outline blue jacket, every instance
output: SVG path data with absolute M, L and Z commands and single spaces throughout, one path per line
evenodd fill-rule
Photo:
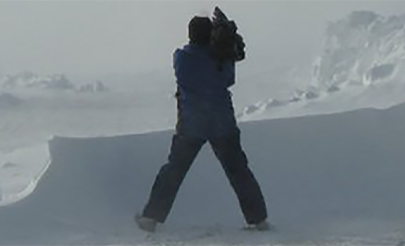
M 193 44 L 188 44 L 181 49 L 177 49 L 174 54 L 174 68 L 177 81 L 177 90 L 178 116 L 177 131 L 188 136 L 206 139 L 222 136 L 233 132 L 237 129 L 230 91 L 227 89 L 235 83 L 235 63 L 231 61 L 223 63 L 221 71 L 218 67 L 220 64 L 211 58 L 208 52 L 208 47 L 201 46 Z

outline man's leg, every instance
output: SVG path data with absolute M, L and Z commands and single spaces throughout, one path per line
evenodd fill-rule
M 267 211 L 265 201 L 258 183 L 248 166 L 247 158 L 240 144 L 240 131 L 234 133 L 226 136 L 210 139 L 210 143 L 216 156 L 219 160 L 236 194 L 246 221 L 249 224 L 257 224 L 264 221 L 267 217 Z
M 158 174 L 153 185 L 149 200 L 144 209 L 142 216 L 144 217 L 153 219 L 161 223 L 165 221 L 171 209 L 177 193 L 182 182 L 185 176 L 198 153 L 204 144 L 205 140 L 187 137 L 179 134 L 175 134 L 172 140 L 172 144 L 167 164 L 163 165 Z

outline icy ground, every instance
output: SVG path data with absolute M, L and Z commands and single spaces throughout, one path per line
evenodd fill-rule
M 256 104 L 246 106 L 244 102 L 253 100 L 239 86 L 245 82 L 240 79 L 234 89 L 235 103 L 242 130 L 242 140 L 252 168 L 261 184 L 268 203 L 270 219 L 277 227 L 276 231 L 265 233 L 244 232 L 240 230 L 243 220 L 235 199 L 222 171 L 208 146 L 201 152 L 182 189 L 168 222 L 153 236 L 144 234 L 135 227 L 131 217 L 142 208 L 158 168 L 165 162 L 175 121 L 174 81 L 170 79 L 171 71 L 134 79 L 129 83 L 118 85 L 115 80 L 105 84 L 93 83 L 77 86 L 64 75 L 39 76 L 33 73 L 22 73 L 1 79 L 0 103 L 0 245 L 248 245 L 401 245 L 405 238 L 405 192 L 404 165 L 405 127 L 405 97 L 404 65 L 405 55 L 405 18 L 401 16 L 383 17 L 370 12 L 355 12 L 343 19 L 329 24 L 323 52 L 314 63 L 312 76 L 308 81 L 308 87 L 297 90 L 289 98 L 277 97 L 273 90 L 270 99 L 258 98 Z M 290 74 L 278 78 L 300 79 Z M 163 86 L 150 80 L 163 81 Z
M 137 229 L 132 220 L 132 216 L 141 210 L 156 172 L 167 156 L 172 131 L 156 132 L 145 134 L 92 138 L 53 138 L 49 143 L 52 162 L 32 194 L 22 201 L 0 208 L 0 245 L 129 245 L 161 244 L 200 245 L 297 245 L 317 244 L 336 245 L 395 245 L 403 240 L 405 226 L 404 165 L 405 132 L 402 123 L 405 119 L 405 104 L 387 110 L 362 110 L 340 114 L 244 123 L 242 127 L 244 147 L 249 156 L 250 164 L 262 186 L 264 194 L 267 199 L 270 219 L 277 227 L 277 231 L 260 233 L 240 231 L 243 221 L 237 202 L 221 169 L 207 145 L 199 155 L 181 190 L 172 213 L 167 223 L 159 229 L 156 235 L 147 235 Z

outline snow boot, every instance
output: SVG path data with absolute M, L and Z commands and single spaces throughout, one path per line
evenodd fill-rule
M 135 222 L 137 223 L 138 227 L 144 231 L 149 232 L 155 232 L 158 223 L 156 220 L 149 218 L 141 216 L 137 214 L 135 217 Z
M 244 230 L 262 231 L 267 231 L 272 230 L 273 226 L 265 220 L 256 224 L 247 224 L 244 228 Z

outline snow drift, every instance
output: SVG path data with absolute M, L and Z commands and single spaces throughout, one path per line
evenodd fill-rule
M 48 143 L 52 162 L 33 193 L 22 201 L 0 208 L 0 245 L 80 245 L 184 243 L 191 244 L 301 244 L 317 242 L 367 244 L 392 244 L 401 240 L 405 226 L 405 197 L 404 160 L 405 132 L 402 125 L 405 120 L 405 104 L 385 110 L 362 110 L 340 114 L 244 123 L 242 127 L 243 145 L 249 157 L 252 168 L 262 186 L 267 201 L 271 221 L 277 225 L 277 231 L 270 233 L 241 232 L 238 228 L 244 223 L 236 200 L 217 161 L 206 145 L 186 179 L 169 219 L 156 235 L 151 237 L 146 236 L 135 227 L 132 218 L 135 213 L 141 211 L 158 168 L 166 159 L 172 132 L 157 132 L 147 134 L 92 138 L 70 138 L 56 137 Z
M 108 90 L 106 86 L 100 81 L 89 83 L 79 86 L 77 86 L 73 83 L 70 80 L 65 74 L 61 74 L 41 75 L 29 71 L 25 71 L 12 75 L 6 75 L 0 78 L 0 89 L 6 90 L 25 89 L 35 89 L 44 90 L 65 91 L 88 92 L 96 93 L 94 92 L 104 92 Z
M 0 153 L 0 206 L 8 205 L 20 201 L 32 193 L 41 177 L 47 169 L 50 164 L 48 147 L 46 143 L 30 147 L 26 147 L 15 150 L 5 154 Z
M 15 107 L 23 103 L 23 102 L 24 101 L 10 93 L 0 93 L 0 109 L 3 109 Z
M 278 107 L 285 106 L 303 108 L 321 101 L 333 101 L 334 105 L 347 101 L 352 101 L 350 108 L 333 109 L 329 108 L 321 111 L 311 112 L 312 114 L 338 112 L 368 107 L 385 108 L 404 102 L 402 94 L 405 90 L 405 36 L 405 15 L 384 17 L 373 12 L 363 11 L 354 11 L 343 19 L 328 23 L 325 35 L 323 51 L 316 59 L 313 66 L 312 77 L 308 83 L 308 88 L 295 91 L 291 98 L 280 100 L 267 99 L 246 107 L 239 115 L 239 119 L 246 120 L 276 118 L 280 117 Z M 293 115 L 301 115 L 299 111 Z M 400 95 L 394 91 L 401 91 Z
M 45 76 L 41 76 L 32 72 L 27 71 L 23 72 L 13 75 L 7 75 L 2 78 L 2 87 L 7 89 L 18 88 L 28 88 L 47 89 L 70 90 L 74 88 L 74 86 L 64 74 L 57 74 Z
M 314 67 L 314 84 L 319 87 L 328 90 L 331 88 L 341 88 L 348 85 L 367 85 L 395 80 L 396 76 L 403 76 L 404 72 L 403 67 L 405 59 L 405 15 L 385 17 L 377 15 L 376 13 L 363 11 L 357 11 L 352 13 L 345 19 L 330 23 L 326 31 L 326 36 L 324 52 L 318 59 Z

